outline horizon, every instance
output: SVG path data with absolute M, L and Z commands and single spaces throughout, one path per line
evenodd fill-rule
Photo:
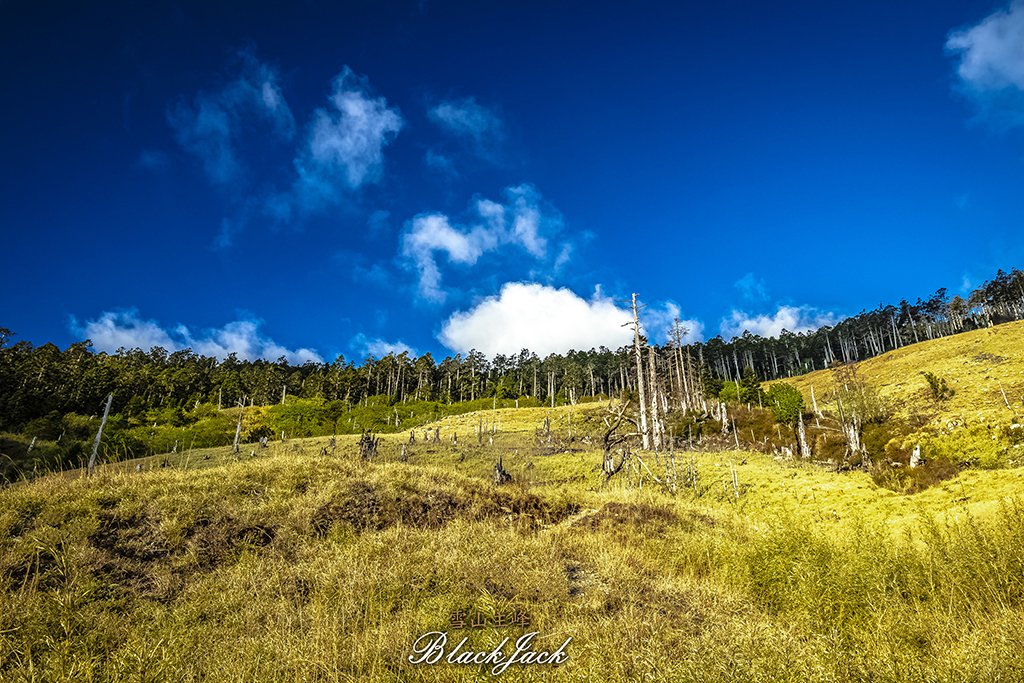
M 516 351 L 485 353 L 473 348 L 465 352 L 454 351 L 441 355 L 428 351 L 420 353 L 408 348 L 386 348 L 378 355 L 367 353 L 346 358 L 341 352 L 333 358 L 308 358 L 290 359 L 284 352 L 275 359 L 265 355 L 242 357 L 236 351 L 207 340 L 200 342 L 198 350 L 191 346 L 175 347 L 172 339 L 169 346 L 156 345 L 146 348 L 121 345 L 111 350 L 97 348 L 90 338 L 80 339 L 70 343 L 64 350 L 75 344 L 88 343 L 90 352 L 112 355 L 138 350 L 147 353 L 158 348 L 169 354 L 180 351 L 190 352 L 202 358 L 212 358 L 221 363 L 231 354 L 240 360 L 277 362 L 283 359 L 291 366 L 296 367 L 310 363 L 327 366 L 342 360 L 350 364 L 375 362 L 391 356 L 401 356 L 404 352 L 412 361 L 430 355 L 435 361 L 468 356 L 472 353 L 481 353 L 487 363 L 499 357 L 513 358 L 526 351 L 543 360 L 550 357 L 564 357 L 574 353 L 595 353 L 606 351 L 616 354 L 632 352 L 633 341 L 630 333 L 630 341 L 614 348 L 606 346 L 576 347 L 540 354 L 525 346 Z M 873 309 L 862 308 L 859 313 L 832 320 L 812 329 L 792 331 L 784 327 L 775 332 L 763 335 L 746 329 L 727 339 L 721 334 L 709 338 L 691 339 L 686 327 L 681 328 L 683 349 L 694 345 L 705 345 L 716 338 L 729 345 L 751 333 L 756 339 L 779 340 L 788 332 L 799 338 L 811 337 L 824 330 L 830 331 L 864 314 L 897 307 L 897 302 L 880 303 Z M 107 314 L 101 323 L 109 326 L 103 332 L 131 338 L 140 333 L 130 329 L 112 329 L 121 319 L 114 313 Z M 959 300 L 970 307 L 970 301 L 959 294 L 949 295 L 948 288 L 942 287 L 932 293 L 932 299 L 941 293 L 951 302 Z M 1015 268 L 1009 271 L 1001 270 L 985 281 L 976 291 L 981 291 L 982 287 L 994 281 L 999 273 L 1018 278 L 1022 270 Z M 10 338 L 21 336 L 15 331 L 0 327 L 6 334 L 0 341 L 0 346 L 9 345 Z M 927 299 L 918 296 L 913 303 L 905 296 L 900 302 L 919 309 Z M 647 324 L 640 315 L 641 338 L 652 344 L 645 329 Z M 657 347 L 669 348 L 673 343 L 672 338 L 653 343 Z M 37 348 L 53 342 L 36 343 L 21 338 Z M 637 309 L 642 311 L 645 305 L 640 304 Z M 629 315 L 629 311 L 621 310 L 622 314 Z M 138 320 L 131 320 L 132 324 L 138 324 Z M 142 336 L 146 336 L 146 331 L 141 331 Z

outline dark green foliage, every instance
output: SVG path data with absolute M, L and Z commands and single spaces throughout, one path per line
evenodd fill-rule
M 955 394 L 955 390 L 950 387 L 945 379 L 927 371 L 922 373 L 928 384 L 932 398 L 938 401 L 942 401 L 950 398 Z
M 757 374 L 753 369 L 749 367 L 745 369 L 738 388 L 738 400 L 743 403 L 754 404 L 762 404 L 764 396 L 761 386 L 761 381 Z
M 780 382 L 771 385 L 765 395 L 765 400 L 778 422 L 788 424 L 792 424 L 798 421 L 799 416 L 803 413 L 804 407 L 803 397 L 799 390 L 789 384 Z

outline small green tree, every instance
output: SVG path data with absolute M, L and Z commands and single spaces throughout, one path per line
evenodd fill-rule
M 762 402 L 764 395 L 761 386 L 761 381 L 753 369 L 748 367 L 744 372 L 739 385 L 738 396 L 740 402 L 753 404 Z
M 770 407 L 777 422 L 788 424 L 795 423 L 804 410 L 804 403 L 803 396 L 797 388 L 790 384 L 778 382 L 771 385 L 765 395 L 766 402 Z
M 955 394 L 955 390 L 949 387 L 945 379 L 930 372 L 922 372 L 928 384 L 932 397 L 937 401 L 942 401 L 950 398 Z
M 738 400 L 739 395 L 738 390 L 738 386 L 735 382 L 729 381 L 724 381 L 717 395 L 720 400 L 726 402 Z

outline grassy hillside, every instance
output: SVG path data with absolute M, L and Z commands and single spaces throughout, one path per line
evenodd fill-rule
M 915 344 L 857 363 L 858 374 L 888 400 L 897 414 L 906 418 L 919 414 L 934 422 L 953 420 L 1003 420 L 1010 415 L 1024 414 L 1024 320 Z M 813 385 L 820 406 L 828 405 L 834 386 L 833 373 L 828 369 L 786 380 L 801 389 L 809 406 Z M 939 402 L 933 399 L 923 372 L 929 372 L 945 380 L 956 393 L 950 398 Z
M 876 471 L 838 471 L 753 451 L 646 453 L 607 483 L 601 471 L 600 437 L 607 404 L 489 409 L 447 416 L 435 422 L 382 435 L 374 458 L 361 459 L 358 434 L 274 440 L 267 446 L 179 448 L 178 452 L 103 465 L 92 479 L 75 469 L 0 489 L 0 680 L 279 681 L 457 681 L 494 679 L 487 667 L 454 664 L 410 665 L 413 643 L 425 632 L 444 631 L 478 651 L 537 630 L 536 649 L 554 649 L 570 637 L 567 663 L 511 667 L 499 678 L 517 681 L 1003 681 L 1024 680 L 1024 468 L 1015 467 L 1011 425 L 1024 387 L 1024 324 L 1012 324 L 908 347 L 858 365 L 857 374 L 890 405 L 891 420 L 866 433 L 879 453 L 924 440 L 927 452 L 960 448 L 958 466 L 924 491 L 908 496 L 877 485 L 877 469 L 892 466 L 876 457 Z M 831 412 L 834 375 L 823 371 L 791 380 L 809 398 L 812 384 L 824 413 Z M 732 415 L 756 444 L 763 413 L 735 405 Z M 923 370 L 944 377 L 956 393 L 940 401 L 930 394 Z M 966 451 L 1001 448 L 988 469 L 971 467 Z M 514 480 L 495 486 L 492 473 L 498 459 Z M 760 427 L 786 442 L 782 428 Z M 1015 410 L 1006 409 L 999 383 Z
M 341 437 L 334 455 L 321 455 L 328 439 L 297 439 L 232 455 L 225 449 L 206 449 L 125 465 L 108 465 L 95 478 L 49 477 L 0 491 L 0 677 L 5 680 L 408 681 L 488 680 L 494 677 L 477 666 L 407 664 L 413 641 L 423 633 L 440 629 L 488 650 L 528 629 L 493 624 L 504 615 L 525 614 L 542 647 L 553 648 L 572 636 L 565 665 L 511 667 L 502 680 L 901 681 L 1020 680 L 1024 675 L 1024 513 L 1013 498 L 1024 482 L 1021 470 L 970 471 L 913 497 L 878 488 L 863 472 L 837 473 L 748 452 L 674 454 L 677 488 L 669 491 L 628 469 L 604 486 L 595 440 L 601 406 L 487 411 L 442 419 L 440 444 L 404 434 L 385 435 L 374 461 L 359 460 L 356 436 Z M 450 629 L 450 618 L 460 610 L 492 621 L 483 628 Z M 516 480 L 494 487 L 490 475 L 498 455 Z M 672 462 L 650 454 L 643 460 L 659 477 Z

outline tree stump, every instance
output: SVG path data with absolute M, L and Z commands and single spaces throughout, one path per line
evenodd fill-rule
M 375 437 L 370 431 L 364 431 L 361 436 L 359 443 L 360 457 L 365 461 L 371 460 L 376 456 L 379 443 L 379 437 Z
M 494 468 L 494 483 L 497 485 L 503 485 L 512 482 L 512 476 L 504 469 L 501 457 L 500 457 Z

